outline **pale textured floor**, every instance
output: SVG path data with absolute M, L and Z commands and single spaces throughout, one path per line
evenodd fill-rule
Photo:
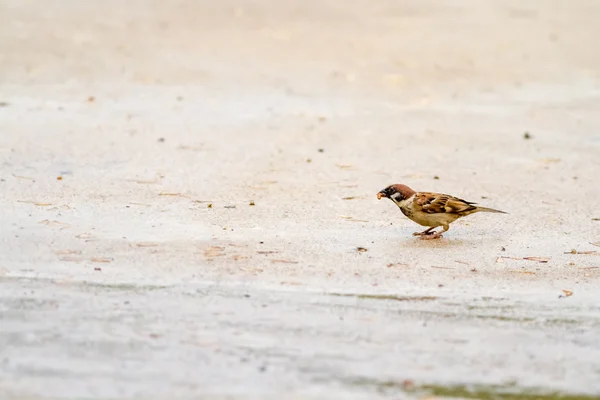
M 267 1 L 48 1 L 0 0 L 0 205 L 4 211 L 0 217 L 0 399 L 77 398 L 261 398 L 360 399 L 422 397 L 435 393 L 431 385 L 508 385 L 513 390 L 600 394 L 600 248 L 591 244 L 600 242 L 600 51 L 589 40 L 600 35 L 600 3 L 593 1 L 418 1 Z M 376 201 L 376 191 L 400 181 L 417 189 L 444 192 L 507 211 L 509 215 L 474 215 L 456 223 L 441 241 L 419 241 L 410 235 L 420 227 L 405 219 L 390 201 Z M 410 391 L 412 385 L 431 389 Z

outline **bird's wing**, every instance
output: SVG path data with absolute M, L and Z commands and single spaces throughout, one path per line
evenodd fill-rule
M 430 214 L 441 213 L 445 213 L 460 214 L 472 211 L 476 209 L 475 203 L 469 202 L 449 195 L 434 193 L 423 193 L 416 193 L 414 202 L 422 211 Z

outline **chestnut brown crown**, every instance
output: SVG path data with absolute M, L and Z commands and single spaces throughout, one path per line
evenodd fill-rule
M 389 186 L 377 193 L 377 198 L 380 199 L 383 197 L 389 198 L 391 199 L 393 195 L 395 199 L 400 200 L 404 200 L 409 198 L 416 193 L 416 192 L 409 187 L 403 184 L 394 184 Z

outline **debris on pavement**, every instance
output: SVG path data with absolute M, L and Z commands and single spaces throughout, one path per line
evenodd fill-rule
M 568 290 L 564 289 L 561 291 L 565 294 L 563 296 L 562 294 L 557 297 L 561 298 L 564 298 L 569 297 L 573 295 L 573 291 Z
M 363 220 L 357 219 L 351 216 L 347 216 L 341 215 L 340 218 L 353 222 L 370 222 L 366 220 Z
M 505 259 L 506 260 L 522 260 L 533 261 L 541 263 L 547 263 L 552 259 L 549 257 L 537 257 L 533 256 L 527 257 L 517 257 L 501 256 L 496 258 L 496 263 L 503 263 Z
M 564 254 L 568 254 L 587 255 L 593 255 L 600 254 L 600 252 L 596 251 L 579 251 L 575 249 L 570 250 L 572 251 L 564 252 Z M 599 244 L 590 243 L 597 246 L 600 246 Z

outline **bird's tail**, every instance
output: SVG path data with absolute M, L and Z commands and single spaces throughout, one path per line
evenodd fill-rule
M 477 211 L 482 212 L 500 213 L 507 214 L 506 212 L 490 208 L 484 207 L 477 207 Z

